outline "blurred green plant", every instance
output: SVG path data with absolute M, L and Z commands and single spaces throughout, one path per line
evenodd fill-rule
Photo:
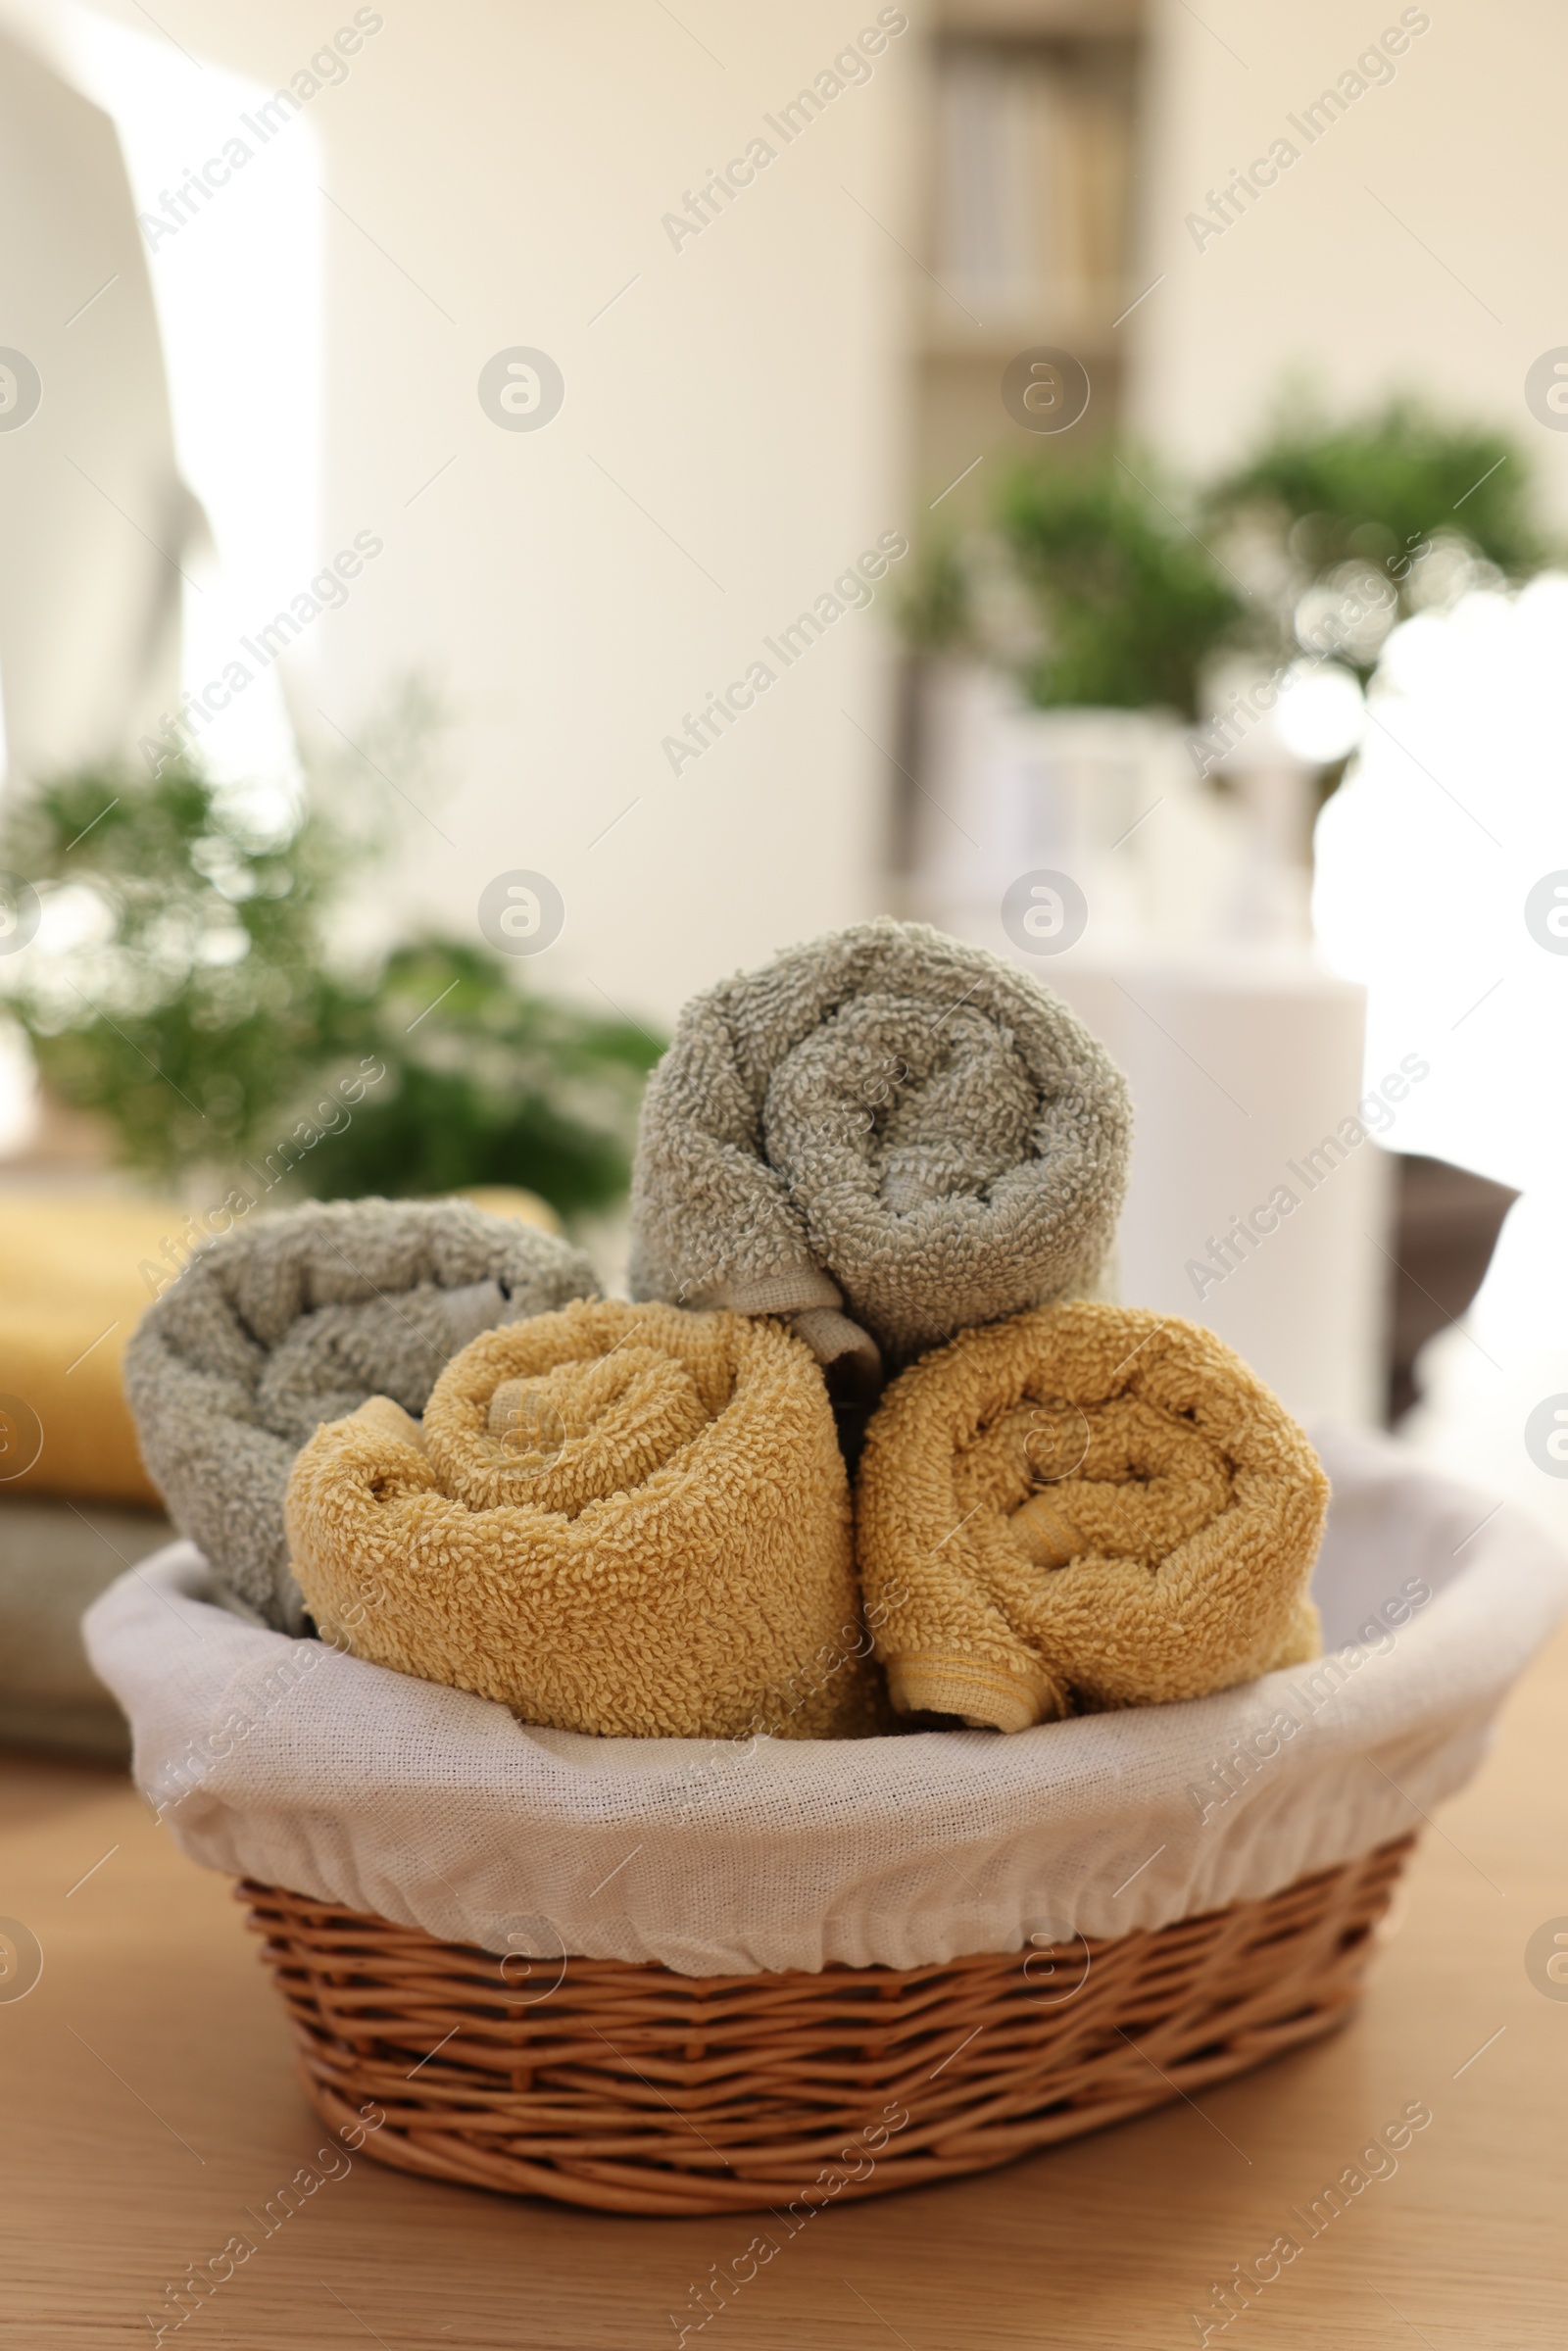
M 996 511 L 997 528 L 1039 605 L 1043 640 L 1040 656 L 1024 683 L 1040 707 L 1165 708 L 1196 716 L 1200 674 L 1206 661 L 1238 625 L 1242 600 L 1211 555 L 1180 517 L 1184 493 L 1168 480 L 1152 487 L 1150 460 L 1140 458 L 1134 467 L 1111 452 L 1078 468 L 1039 465 L 1004 476 Z
M 1544 565 L 1553 552 L 1533 521 L 1534 488 L 1531 462 L 1519 442 L 1492 427 L 1443 419 L 1415 398 L 1397 397 L 1360 417 L 1331 424 L 1308 395 L 1290 394 L 1255 453 L 1212 485 L 1205 499 L 1206 528 L 1253 591 L 1254 641 L 1333 655 L 1367 677 L 1392 627 L 1417 612 L 1447 608 L 1472 589 L 1519 584 Z
M 913 582 L 903 603 L 901 614 L 906 639 L 916 652 L 933 655 L 975 654 L 990 651 L 984 632 L 977 628 L 975 564 L 978 540 L 940 536 L 923 546 Z M 1031 643 L 1038 633 L 1030 627 Z
M 1340 660 L 1366 680 L 1393 626 L 1419 612 L 1447 609 L 1472 589 L 1519 585 L 1557 553 L 1538 529 L 1532 465 L 1521 445 L 1493 427 L 1444 419 L 1413 398 L 1399 397 L 1361 416 L 1334 423 L 1299 389 L 1286 398 L 1257 450 L 1200 493 L 1134 451 L 1095 450 L 1076 463 L 1054 457 L 1001 476 L 981 528 L 928 545 L 905 617 L 907 638 L 922 653 L 972 657 L 1012 675 L 1036 705 L 1167 709 L 1198 716 L 1205 673 L 1226 653 L 1274 665 L 1309 655 Z
M 518 988 L 501 959 L 477 946 L 434 937 L 397 950 L 370 986 L 337 988 L 327 1009 L 326 1034 L 344 1062 L 378 1058 L 389 1073 L 355 1112 L 352 1124 L 303 1170 L 312 1190 L 324 1197 L 351 1197 L 368 1191 L 432 1194 L 479 1184 L 516 1184 L 537 1192 L 564 1214 L 608 1205 L 624 1190 L 643 1081 L 662 1048 L 631 1021 L 596 1018 Z
M 224 785 L 180 760 L 150 776 L 105 767 L 53 779 L 22 795 L 0 818 L 0 867 L 33 885 L 43 903 L 38 937 L 0 963 L 0 1000 L 26 1031 L 43 1080 L 65 1102 L 107 1119 L 125 1166 L 166 1183 L 197 1169 L 220 1174 L 252 1156 L 292 1169 L 299 1186 L 321 1193 L 430 1194 L 479 1182 L 528 1185 L 564 1214 L 605 1205 L 625 1187 L 642 1078 L 662 1048 L 642 1030 L 524 994 L 506 960 L 469 942 L 430 939 L 357 969 L 334 966 L 326 947 L 345 896 L 394 830 L 362 781 L 349 816 L 285 790 Z M 322 1089 L 371 1055 L 386 1068 L 324 1151 L 288 1151 L 289 1139 Z
M 261 1145 L 318 1066 L 327 983 L 316 947 L 337 861 L 329 830 L 278 794 L 222 790 L 177 761 L 151 778 L 106 767 L 51 779 L 8 805 L 0 831 L 0 864 L 33 884 L 45 904 L 40 936 L 0 967 L 5 1000 L 27 1032 L 43 1080 L 68 1103 L 109 1120 L 125 1165 L 162 1178 L 190 1163 L 237 1158 Z
M 910 638 L 924 651 L 975 655 L 1008 670 L 1038 707 L 1166 708 L 1195 716 L 1201 674 L 1210 657 L 1237 630 L 1242 603 L 1236 588 L 1182 515 L 1190 502 L 1181 487 L 1154 473 L 1150 459 L 1098 452 L 1078 465 L 1056 462 L 1017 467 L 1002 478 L 986 530 L 930 549 L 906 619 Z

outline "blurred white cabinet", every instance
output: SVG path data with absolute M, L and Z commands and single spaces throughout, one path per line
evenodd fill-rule
M 1266 1378 L 1296 1414 L 1374 1422 L 1382 1413 L 1393 1167 L 1368 1129 L 1390 1115 L 1387 1103 L 1361 1112 L 1364 991 L 1307 967 L 1239 956 L 1205 963 L 1095 965 L 1063 956 L 1055 968 L 1036 966 L 1101 1037 L 1128 1076 L 1136 1111 L 1132 1179 L 1118 1242 L 1121 1297 L 1211 1326 Z

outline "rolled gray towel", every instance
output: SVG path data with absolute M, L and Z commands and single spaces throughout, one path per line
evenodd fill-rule
M 760 971 L 725 981 L 688 1004 L 645 1096 L 632 1189 L 632 1297 L 790 1315 L 824 1362 L 851 1356 L 864 1379 L 875 1377 L 877 1348 L 893 1369 L 967 1327 L 1096 1289 L 1106 1264 L 1127 1180 L 1131 1109 L 1121 1073 L 1069 1008 L 1036 981 L 996 957 L 924 926 L 881 919 L 789 950 Z
M 311 1204 L 237 1228 L 203 1247 L 144 1316 L 126 1348 L 122 1373 L 144 1458 L 179 1532 L 195 1542 L 233 1592 L 275 1628 L 298 1633 L 304 1621 L 304 1600 L 289 1567 L 282 1505 L 293 1457 L 321 1422 L 342 1418 L 377 1393 L 418 1415 L 448 1359 L 484 1330 L 599 1294 L 588 1257 L 551 1234 L 483 1212 L 464 1201 L 413 1202 L 372 1200 Z

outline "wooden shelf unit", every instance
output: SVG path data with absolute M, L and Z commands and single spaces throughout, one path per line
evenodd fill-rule
M 1118 322 L 1139 290 L 1131 281 L 1132 200 L 1136 171 L 1143 12 L 1140 0 L 943 0 L 930 24 L 921 259 L 928 272 L 915 308 L 911 361 L 916 380 L 915 491 L 923 509 L 978 457 L 1068 457 L 1115 424 L 1121 408 L 1123 361 Z M 1015 354 L 1037 344 L 1067 349 L 1089 369 L 1093 397 L 1081 424 L 1060 438 L 1027 432 L 1007 416 L 999 393 L 1003 370 Z M 992 467 L 981 465 L 954 495 L 950 520 L 982 511 Z

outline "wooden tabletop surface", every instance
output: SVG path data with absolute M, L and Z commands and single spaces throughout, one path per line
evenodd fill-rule
M 1011 2347 L 1196 2345 L 1214 2284 L 1264 2254 L 1303 2206 L 1411 2102 L 1428 2105 L 1433 2121 L 1213 2342 L 1285 2347 L 1525 2347 L 1568 2344 L 1568 1999 L 1538 1989 L 1525 1969 L 1531 1935 L 1568 1910 L 1568 1632 L 1513 1693 L 1496 1748 L 1474 1786 L 1426 1830 L 1359 2017 L 1336 2037 L 1202 2096 L 986 2176 L 824 2213 L 686 2343 L 723 2351 L 1011 2351 Z M 207 2264 L 324 2141 L 292 2078 L 282 2016 L 226 1883 L 185 1862 L 124 1781 L 110 1772 L 15 1757 L 0 1762 L 0 1912 L 31 1930 L 44 1972 L 25 1998 L 0 2001 L 0 2339 L 32 2350 L 147 2345 L 187 2264 Z M 436 2184 L 339 2156 L 320 2186 L 166 2343 L 255 2351 L 662 2351 L 693 2318 L 693 2287 L 745 2250 L 750 2220 L 618 2220 Z

